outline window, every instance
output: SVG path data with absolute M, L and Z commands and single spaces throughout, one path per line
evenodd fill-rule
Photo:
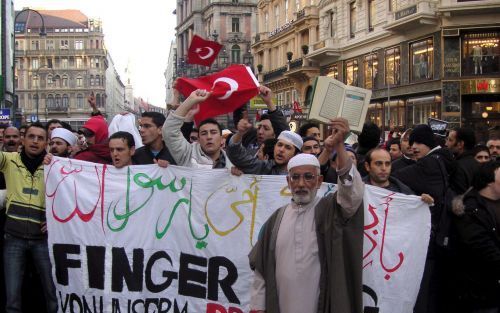
M 37 40 L 32 40 L 31 43 L 31 50 L 39 50 L 40 44 L 39 46 L 39 41 Z
M 83 78 L 81 77 L 77 77 L 76 80 L 76 87 L 83 87 Z
M 51 58 L 50 58 L 48 59 L 47 60 L 47 67 L 49 68 L 53 68 L 53 63 Z
M 61 68 L 63 69 L 67 69 L 68 67 L 68 59 L 66 58 L 62 58 L 61 61 Z
M 279 26 L 279 15 L 280 17 L 279 10 L 279 5 L 277 5 L 274 7 L 275 13 L 275 28 L 278 28 Z
M 95 78 L 95 84 L 96 86 L 100 86 L 101 84 L 100 75 L 96 75 Z
M 34 88 L 38 88 L 39 86 L 39 77 L 38 75 L 34 75 L 32 78 L 32 87 Z
M 373 32 L 374 26 L 376 15 L 376 13 L 375 0 L 368 0 L 368 30 Z
M 356 60 L 347 60 L 345 69 L 346 75 L 346 84 L 349 85 L 358 86 L 358 61 Z
M 77 97 L 77 109 L 82 110 L 84 105 L 84 98 L 82 94 L 78 94 Z
M 389 48 L 389 49 L 385 50 L 385 74 L 386 72 L 385 81 L 385 85 L 391 84 L 392 85 L 400 85 L 400 47 Z
M 39 98 L 38 94 L 34 94 L 33 97 L 33 104 L 34 104 L 30 109 L 34 107 L 37 108 L 38 108 L 39 102 Z
M 239 18 L 232 18 L 232 32 L 239 32 L 240 30 L 240 23 Z
M 15 25 L 15 31 L 16 33 L 21 32 L 23 32 L 25 28 L 25 23 L 23 22 L 16 22 Z
M 83 40 L 75 40 L 75 49 L 78 50 L 82 50 L 83 48 Z
M 62 107 L 64 108 L 68 108 L 69 104 L 69 98 L 67 94 L 64 94 L 62 98 Z
M 267 32 L 269 31 L 269 13 L 267 12 L 265 12 L 264 30 Z
M 383 108 L 382 103 L 370 103 L 368 107 L 366 121 L 369 121 L 379 126 L 380 128 L 382 125 L 382 112 Z
M 97 107 L 101 107 L 102 103 L 101 105 L 101 95 L 99 94 L 97 94 L 95 95 L 96 99 L 96 105 Z
M 280 108 L 282 108 L 284 104 L 283 101 L 283 93 L 279 93 L 275 96 L 277 96 L 277 106 Z
M 83 62 L 82 58 L 78 57 L 76 59 L 76 68 L 83 68 Z
M 48 88 L 52 88 L 54 85 L 53 77 L 50 73 L 48 76 L 47 74 L 47 86 Z
M 54 40 L 46 40 L 46 49 L 49 50 L 54 50 L 55 46 L 54 45 Z
M 60 87 L 61 79 L 59 75 L 56 75 L 54 81 L 55 87 Z
M 67 75 L 63 75 L 62 78 L 62 87 L 68 87 L 68 77 Z
M 333 78 L 338 79 L 339 77 L 338 65 L 337 64 L 333 64 L 335 65 L 331 65 L 327 70 L 327 74 L 326 75 Z
M 89 84 L 90 86 L 94 86 L 94 76 L 92 75 L 90 75 L 89 80 Z
M 231 49 L 231 62 L 234 63 L 238 64 L 241 63 L 240 58 L 240 47 L 237 45 L 233 45 Z
M 476 75 L 485 75 L 498 74 L 500 71 L 500 32 L 489 32 L 485 33 L 468 33 L 463 36 L 462 43 L 462 71 L 463 75 L 471 76 Z
M 411 68 L 411 81 L 414 82 L 422 81 L 432 79 L 433 75 L 433 42 L 432 37 L 428 39 L 424 40 L 410 44 Z
M 61 106 L 61 96 L 58 94 L 56 94 L 55 99 L 55 108 L 60 108 Z
M 393 127 L 399 128 L 403 127 L 405 120 L 405 102 L 402 100 L 395 100 L 390 102 L 389 106 L 386 100 L 384 103 L 384 107 L 387 114 L 385 114 L 385 124 L 391 128 L 395 128 Z M 427 118 L 423 118 L 421 122 L 417 124 L 427 123 Z M 428 114 L 427 117 L 436 117 L 438 116 Z
M 99 59 L 97 58 L 91 58 L 91 68 L 99 68 Z
M 284 10 L 285 22 L 288 22 L 288 14 L 289 4 L 289 0 L 285 0 L 285 6 Z
M 60 43 L 60 48 L 63 49 L 68 49 L 69 47 L 69 45 L 68 40 L 61 40 Z
M 36 70 L 37 69 L 39 68 L 39 60 L 38 58 L 34 58 L 31 63 L 32 63 L 31 65 L 32 69 Z
M 49 109 L 50 108 L 54 107 L 54 99 L 53 95 L 50 94 L 47 96 L 46 103 L 47 101 L 46 105 Z
M 356 27 L 356 7 L 355 2 L 351 2 L 349 5 L 350 9 L 349 13 L 350 31 L 350 37 L 353 38 L 355 37 Z
M 365 81 L 364 88 L 369 89 L 371 89 L 376 88 L 377 84 L 378 64 L 378 57 L 376 53 L 372 53 L 364 57 L 364 73 Z
M 233 5 L 234 4 L 236 4 L 240 1 L 236 0 L 232 0 Z
M 328 20 L 329 28 L 329 32 L 328 32 L 330 37 L 335 37 L 335 31 L 334 24 L 335 22 L 334 17 L 335 13 L 333 11 L 329 11 L 328 14 Z

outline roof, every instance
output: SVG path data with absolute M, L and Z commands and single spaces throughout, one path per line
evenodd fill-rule
M 76 10 L 69 9 L 67 10 L 37 10 L 43 17 L 46 28 L 88 28 L 88 17 L 80 11 Z M 27 28 L 40 28 L 42 25 L 41 20 L 38 14 L 32 11 L 26 11 L 21 14 L 17 17 L 16 23 L 22 23 L 28 21 Z M 16 15 L 18 12 L 16 10 Z

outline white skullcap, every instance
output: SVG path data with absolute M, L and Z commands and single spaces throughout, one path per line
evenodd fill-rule
M 64 140 L 71 146 L 72 146 L 76 145 L 77 141 L 77 137 L 70 131 L 64 128 L 55 128 L 51 133 L 51 139 L 56 138 L 60 138 Z
M 310 154 L 300 153 L 290 159 L 287 166 L 288 171 L 293 168 L 298 166 L 309 165 L 319 168 L 320 168 L 320 164 L 318 160 L 314 155 Z
M 228 129 L 223 129 L 222 132 L 222 136 L 226 136 L 232 134 L 232 132 Z
M 295 146 L 296 147 L 300 150 L 301 150 L 303 143 L 303 141 L 301 137 L 297 133 L 290 131 L 282 131 L 278 137 L 278 140 L 282 140 L 287 142 Z

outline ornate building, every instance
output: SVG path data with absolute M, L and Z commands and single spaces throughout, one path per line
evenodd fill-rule
M 86 99 L 93 91 L 96 98 L 97 106 L 105 113 L 107 97 L 106 92 L 106 86 L 107 52 L 104 47 L 104 34 L 99 20 L 90 19 L 78 10 L 40 10 L 45 28 L 42 27 L 42 19 L 31 11 L 22 12 L 18 17 L 15 24 L 15 87 L 20 109 L 26 122 L 37 120 L 44 121 L 54 118 L 69 122 L 75 128 L 79 127 L 88 119 L 90 112 Z

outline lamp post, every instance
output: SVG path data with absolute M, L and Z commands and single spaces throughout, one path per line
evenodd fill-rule
M 15 79 L 16 75 L 15 70 L 16 59 L 15 54 L 15 44 L 14 46 L 12 64 L 12 93 L 13 97 L 12 110 L 11 115 L 13 123 L 16 124 L 16 114 L 18 102 L 17 97 L 15 93 Z M 42 24 L 39 35 L 42 37 L 46 36 L 44 19 L 42 15 L 37 10 L 26 8 L 17 13 L 14 19 L 14 41 L 15 43 L 16 23 L 19 16 L 23 13 L 29 11 L 36 13 L 40 17 Z M 24 30 L 26 33 L 26 27 L 27 29 L 29 20 L 29 15 L 24 26 Z M 37 101 L 38 104 L 38 98 Z M 38 119 L 38 113 L 37 116 Z

